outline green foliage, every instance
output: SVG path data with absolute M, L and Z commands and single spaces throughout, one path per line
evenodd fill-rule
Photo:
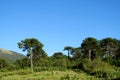
M 81 47 L 84 51 L 84 55 L 82 56 L 89 58 L 90 60 L 95 58 L 97 54 L 96 53 L 96 52 L 99 48 L 99 41 L 97 39 L 90 37 L 89 37 L 84 40 L 83 41 L 81 45 Z
M 35 67 L 34 70 L 35 72 L 48 71 L 66 71 L 68 69 L 61 67 Z
M 62 52 L 57 52 L 53 54 L 52 57 L 54 57 L 56 59 L 62 59 L 66 57 Z
M 21 49 L 23 49 L 23 51 L 27 51 L 30 56 L 29 55 L 30 58 L 31 70 L 33 73 L 33 58 L 35 63 L 37 60 L 38 59 L 45 54 L 44 50 L 42 49 L 43 45 L 41 42 L 34 38 L 28 38 L 24 40 L 22 40 L 22 41 L 18 43 L 18 47 Z
M 3 59 L 0 59 L 0 69 L 7 67 L 9 65 L 7 61 Z
M 20 60 L 16 60 L 16 62 L 14 64 L 19 68 L 25 69 L 23 68 L 28 67 L 30 66 L 30 62 L 29 58 L 25 57 L 27 58 L 24 58 Z
M 70 80 L 70 75 L 68 74 L 62 77 L 61 76 L 61 80 Z
M 1 72 L 12 71 L 16 69 L 17 68 L 13 65 L 9 63 L 5 60 L 4 59 L 0 59 L 0 70 Z
M 117 59 L 112 59 L 110 63 L 112 65 L 116 65 L 114 66 L 120 67 L 120 59 L 116 60 Z
M 102 54 L 106 57 L 109 57 L 115 55 L 116 51 L 118 50 L 119 42 L 117 39 L 109 38 L 104 38 L 106 39 L 102 39 L 100 42 L 101 50 L 102 50 L 104 54 Z
M 27 69 L 25 70 L 21 70 L 9 72 L 3 73 L 5 72 L 0 72 L 0 80 L 69 80 L 67 79 L 72 80 L 88 80 L 92 79 L 93 80 L 97 80 L 97 79 L 91 76 L 87 76 L 86 74 L 82 73 L 79 74 L 72 71 L 47 71 L 35 72 L 31 74 L 30 72 L 31 71 Z
M 8 76 L 8 80 L 13 78 L 15 80 L 19 80 L 23 79 L 28 80 L 69 80 L 110 80 L 115 79 L 115 80 L 120 78 L 120 58 L 119 60 L 120 52 L 120 41 L 112 38 L 106 38 L 99 41 L 96 39 L 91 37 L 87 37 L 82 43 L 80 47 L 74 48 L 70 46 L 67 46 L 63 49 L 68 51 L 68 56 L 65 55 L 61 52 L 57 52 L 53 54 L 54 55 L 48 57 L 44 50 L 42 49 L 43 45 L 41 42 L 36 39 L 32 38 L 28 38 L 18 43 L 18 47 L 22 49 L 23 51 L 27 50 L 28 52 L 28 57 L 26 57 L 20 60 L 16 60 L 15 64 L 13 65 L 9 64 L 5 61 L 1 59 L 0 60 L 0 72 L 1 70 L 0 76 L 3 80 L 7 79 Z M 28 70 L 26 69 L 30 66 L 31 58 L 33 61 L 34 69 L 34 73 L 31 74 L 30 70 Z M 20 76 L 20 78 L 19 79 L 12 77 L 15 73 L 16 75 L 14 76 Z M 8 71 L 13 71 L 13 73 L 8 73 Z M 1 73 L 3 72 L 4 74 Z M 71 57 L 70 55 L 71 53 Z M 39 73 L 39 77 L 38 75 Z
M 72 68 L 75 72 L 78 71 L 76 72 L 81 72 L 81 70 L 88 74 L 89 75 L 95 76 L 96 78 L 105 79 L 119 78 L 120 77 L 120 73 L 119 75 L 120 71 L 118 67 L 117 69 L 115 66 L 110 65 L 110 64 L 103 61 L 102 60 L 99 56 L 99 58 L 97 58 L 92 61 L 86 58 L 87 59 L 78 59 L 80 60 L 76 62 L 75 60 L 73 63 L 70 63 L 74 65 Z
M 68 52 L 68 61 L 70 58 L 70 54 L 72 54 L 74 50 L 74 48 L 70 46 L 66 46 L 65 48 L 64 46 L 64 51 L 67 50 Z
M 85 41 L 84 39 L 81 45 L 85 50 L 92 50 L 96 48 L 98 48 L 99 44 L 97 39 L 90 37 L 86 38 L 85 37 Z
M 103 79 L 107 78 L 105 79 L 110 79 L 114 78 L 119 77 L 120 75 L 118 76 L 118 73 L 120 73 L 120 71 L 117 70 L 113 67 L 115 66 L 112 66 L 109 64 L 105 62 L 104 62 L 99 58 L 97 59 L 96 59 L 92 62 L 93 68 L 91 72 L 90 70 L 90 74 L 96 76 L 98 78 L 105 78 Z

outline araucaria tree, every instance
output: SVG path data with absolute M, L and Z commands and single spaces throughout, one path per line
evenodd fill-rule
M 104 38 L 106 39 L 102 39 L 100 42 L 101 48 L 103 50 L 105 58 L 106 57 L 115 56 L 115 51 L 116 53 L 119 47 L 119 41 L 117 39 L 111 38 Z
M 70 53 L 71 55 L 73 51 L 73 47 L 69 46 L 65 46 L 67 47 L 63 47 L 65 48 L 63 49 L 68 51 L 68 61 L 70 57 Z
M 32 71 L 33 73 L 33 56 L 36 55 L 37 51 L 35 53 L 35 49 L 36 50 L 42 50 L 43 44 L 41 42 L 34 38 L 28 38 L 24 40 L 22 40 L 22 41 L 18 43 L 18 47 L 24 51 L 27 51 L 30 56 L 31 72 Z M 39 48 L 40 49 L 38 49 L 38 48 Z M 39 52 L 40 51 L 38 51 L 38 52 Z
M 90 37 L 89 37 L 84 40 L 83 41 L 81 45 L 81 48 L 85 50 L 85 54 L 87 57 L 87 54 L 90 61 L 92 57 L 94 58 L 96 54 L 96 50 L 97 51 L 99 47 L 99 43 L 97 39 Z M 95 55 L 92 54 L 93 52 L 94 54 Z

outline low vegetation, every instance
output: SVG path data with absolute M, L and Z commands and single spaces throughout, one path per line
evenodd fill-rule
M 32 73 L 30 73 L 32 72 L 28 69 L 24 70 L 20 70 L 9 72 L 4 73 L 6 72 L 0 72 L 0 76 L 1 74 L 0 79 L 1 80 L 89 80 L 87 79 L 91 80 L 90 79 L 94 80 L 98 80 L 93 76 L 90 76 L 86 74 L 83 72 L 78 72 L 80 73 L 76 72 L 75 72 L 71 70 L 59 71 L 55 70 L 51 71 L 53 70 L 49 71 L 43 71 L 37 72 L 39 71 Z

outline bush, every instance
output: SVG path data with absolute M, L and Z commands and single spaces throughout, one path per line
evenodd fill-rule
M 65 71 L 66 69 L 67 68 L 59 67 L 35 67 L 34 70 L 35 72 L 46 71 Z
M 97 77 L 98 78 L 104 78 L 109 79 L 116 78 L 120 76 L 120 71 L 118 70 L 119 69 L 114 66 L 111 66 L 111 65 L 105 62 L 100 60 L 101 59 L 97 59 L 93 61 L 92 64 L 94 65 L 94 69 L 90 72 L 90 75 L 93 75 Z
M 101 58 L 96 58 L 98 59 L 93 59 L 95 60 L 91 61 L 88 59 L 83 59 L 83 60 L 79 62 L 79 66 L 81 66 L 77 69 L 81 68 L 80 69 L 90 75 L 94 76 L 98 78 L 104 78 L 109 79 L 116 78 L 120 77 L 120 72 L 119 68 L 117 68 L 114 66 L 112 66 L 106 62 L 102 61 Z
M 70 80 L 70 75 L 68 74 L 62 77 L 61 76 L 61 80 Z

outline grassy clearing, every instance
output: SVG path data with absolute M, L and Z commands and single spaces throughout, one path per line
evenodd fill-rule
M 30 73 L 30 70 L 18 70 L 20 71 L 6 72 L 0 72 L 0 80 L 100 80 L 92 76 L 88 76 L 88 75 L 82 72 L 77 73 L 73 71 L 69 70 L 63 71 L 44 71 L 38 72 Z

